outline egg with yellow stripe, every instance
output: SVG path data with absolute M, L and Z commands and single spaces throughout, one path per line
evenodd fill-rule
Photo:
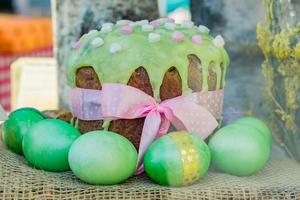
M 150 145 L 144 156 L 144 167 L 147 174 L 152 180 L 162 185 L 173 186 L 181 186 L 188 185 L 192 184 L 201 178 L 207 171 L 209 167 L 211 157 L 209 148 L 203 140 L 197 136 L 193 134 L 189 133 L 185 131 L 179 131 L 177 132 L 173 132 L 163 136 Z

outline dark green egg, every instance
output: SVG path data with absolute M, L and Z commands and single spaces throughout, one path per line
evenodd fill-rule
M 69 170 L 68 155 L 69 150 L 73 142 L 80 136 L 80 132 L 75 128 L 69 124 L 61 120 L 55 119 L 46 119 L 33 125 L 28 131 L 23 140 L 23 150 L 25 157 L 34 167 L 48 171 L 54 171 L 56 172 Z
M 5 122 L 3 128 L 3 135 L 2 137 L 4 142 L 8 148 L 16 153 L 21 154 L 23 154 L 22 147 L 22 141 L 24 136 L 27 132 L 30 127 L 36 123 L 44 119 L 43 115 L 37 110 L 33 108 L 21 108 L 16 110 L 10 114 L 8 119 Z

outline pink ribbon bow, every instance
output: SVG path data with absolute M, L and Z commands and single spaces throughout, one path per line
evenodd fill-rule
M 177 130 L 186 130 L 197 135 L 203 139 L 207 138 L 217 126 L 218 124 L 214 116 L 207 110 L 208 109 L 198 104 L 203 100 L 197 95 L 200 93 L 193 93 L 187 96 L 181 96 L 158 103 L 154 98 L 140 90 L 133 87 L 122 84 L 108 83 L 102 85 L 102 90 L 103 91 L 77 88 L 73 92 L 72 98 L 73 114 L 79 118 L 88 120 L 103 119 L 107 120 L 126 119 L 133 119 L 145 117 L 145 119 L 139 147 L 138 160 L 137 164 L 139 168 L 138 172 L 142 172 L 142 161 L 146 150 L 153 141 L 167 132 L 171 123 Z M 94 103 L 96 99 L 101 101 L 101 106 Z M 90 105 L 84 110 L 83 102 Z M 209 93 L 208 97 L 216 94 L 213 93 Z M 216 101 L 214 105 L 218 105 Z

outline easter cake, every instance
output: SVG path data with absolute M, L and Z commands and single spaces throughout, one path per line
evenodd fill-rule
M 80 88 L 96 90 L 102 90 L 103 83 L 121 83 L 138 89 L 155 98 L 157 102 L 196 92 L 223 91 L 225 76 L 229 61 L 228 55 L 224 47 L 224 41 L 221 36 L 213 37 L 209 35 L 209 29 L 204 26 L 195 26 L 193 22 L 187 21 L 176 25 L 172 19 L 159 19 L 150 22 L 147 20 L 138 21 L 120 20 L 116 24 L 108 23 L 103 24 L 100 30 L 92 30 L 88 33 L 84 35 L 74 44 L 70 53 L 67 65 L 67 77 L 69 86 L 73 88 Z M 83 133 L 94 130 L 106 129 L 110 131 L 116 132 L 126 137 L 138 148 L 145 118 L 131 119 L 120 119 L 108 121 L 100 119 L 89 120 L 78 117 L 73 113 L 78 118 L 75 124 L 82 134 Z M 217 102 L 212 102 L 219 107 L 219 112 L 213 114 L 216 119 L 221 119 L 222 98 Z M 203 102 L 204 107 L 211 102 Z

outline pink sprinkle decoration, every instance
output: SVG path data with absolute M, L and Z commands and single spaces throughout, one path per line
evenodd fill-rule
M 152 20 L 149 24 L 155 27 L 157 27 L 161 25 L 160 22 L 161 21 L 155 20 L 153 22 Z
M 191 39 L 194 44 L 199 45 L 202 43 L 202 39 L 200 35 L 196 35 L 192 36 L 192 39 Z
M 175 23 L 175 20 L 171 18 L 168 18 L 166 22 L 171 23 Z
M 183 33 L 179 31 L 175 31 L 172 35 L 173 40 L 176 42 L 180 42 L 184 40 L 184 34 Z
M 121 32 L 125 34 L 129 34 L 133 32 L 133 28 L 131 26 L 127 25 L 128 26 L 123 26 L 120 30 Z
M 79 40 L 73 44 L 72 48 L 76 50 L 80 48 L 80 41 Z

